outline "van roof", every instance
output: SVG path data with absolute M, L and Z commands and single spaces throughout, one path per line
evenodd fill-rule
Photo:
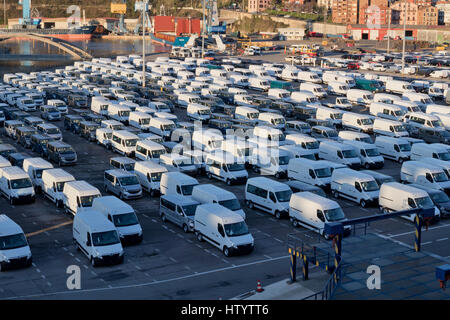
M 141 168 L 146 171 L 151 172 L 149 173 L 160 172 L 168 172 L 167 168 L 166 167 L 156 163 L 156 162 L 149 160 L 145 160 L 147 161 L 137 161 L 135 164 L 135 171 L 140 171 Z
M 105 173 L 108 173 L 118 178 L 125 177 L 134 176 L 134 174 L 130 172 L 123 169 L 112 169 L 108 170 L 105 170 Z
M 403 184 L 396 182 L 390 182 L 386 183 L 383 183 L 380 190 L 380 194 L 382 189 L 391 189 L 395 190 L 396 194 L 400 192 L 405 193 L 409 193 L 414 197 L 423 197 L 428 196 L 427 192 L 423 190 L 415 188 L 409 185 Z
M 389 137 L 391 136 L 384 136 L 380 135 L 376 137 L 375 144 L 378 142 L 387 142 L 401 144 L 408 144 L 410 143 L 406 140 L 401 138 Z
M 373 144 L 368 143 L 361 141 L 351 140 L 347 140 L 342 143 L 347 144 L 360 149 L 377 149 L 377 147 Z
M 134 111 L 130 113 L 130 120 L 132 116 L 136 116 L 140 118 L 152 118 L 150 117 L 152 116 L 147 113 L 140 111 Z
M 53 168 L 53 165 L 49 162 L 39 157 L 34 157 L 36 158 L 28 158 L 24 160 L 23 164 L 23 168 L 24 168 L 28 165 L 33 167 L 35 168 L 39 168 L 48 169 Z
M 120 136 L 121 138 L 128 139 L 139 139 L 136 135 L 126 130 L 118 130 L 113 132 L 113 135 Z
M 198 180 L 190 176 L 180 172 L 164 172 L 162 176 L 170 177 L 174 179 L 178 180 L 183 184 L 198 184 Z
M 374 181 L 375 179 L 374 177 L 368 174 L 364 173 L 348 168 L 341 168 L 341 169 L 333 171 L 332 178 L 333 180 L 337 177 L 350 179 L 360 181 Z
M 103 196 L 94 199 L 92 207 L 94 210 L 99 208 L 100 207 L 106 207 L 110 210 L 107 211 L 112 215 L 127 213 L 134 212 L 134 209 L 128 204 L 114 196 Z
M 197 219 L 197 217 L 201 212 L 205 212 L 214 215 L 222 220 L 223 225 L 241 222 L 243 221 L 243 217 L 229 209 L 222 206 L 216 203 L 211 203 L 209 204 L 202 204 L 197 207 L 195 215 Z
M 260 187 L 263 187 L 270 188 L 275 192 L 281 191 L 290 190 L 289 186 L 283 183 L 264 177 L 253 177 L 255 178 L 250 178 L 247 180 L 247 184 L 256 185 Z
M 7 216 L 5 214 L 1 214 L 0 217 L 0 237 L 14 234 L 23 233 L 23 231 L 20 226 Z
M 176 194 L 168 194 L 164 195 L 161 195 L 161 199 L 163 198 L 175 203 L 181 206 L 190 205 L 200 204 L 199 202 L 194 200 L 192 197 L 188 196 L 183 196 Z
M 165 150 L 164 146 L 158 143 L 151 140 L 141 140 L 137 142 L 139 145 L 145 147 L 149 149 L 163 149 Z
M 286 136 L 286 140 L 295 140 L 299 139 L 302 141 L 309 142 L 313 142 L 318 140 L 308 135 L 299 133 L 294 133 L 296 134 L 287 134 Z
M 91 233 L 108 231 L 115 230 L 115 227 L 104 215 L 97 211 L 90 208 L 88 208 L 79 211 L 75 216 L 74 220 L 80 220 L 90 227 L 90 231 Z
M 418 149 L 424 149 L 422 150 L 428 149 L 432 151 L 439 152 L 448 152 L 448 148 L 447 148 L 444 146 L 437 144 L 418 143 L 414 143 L 412 146 L 412 150 L 411 151 L 413 152 Z
M 308 191 L 304 192 L 300 192 L 292 194 L 290 201 L 290 207 L 292 202 L 295 206 L 295 202 L 305 204 L 305 203 L 314 204 L 316 205 L 316 208 L 319 207 L 323 210 L 327 210 L 334 209 L 340 207 L 338 203 L 335 201 L 324 197 L 313 193 Z
M 98 189 L 87 182 L 83 180 L 74 180 L 76 181 L 71 181 L 66 183 L 64 188 L 65 190 L 66 186 L 81 193 L 81 195 L 92 195 L 93 193 L 98 194 L 101 192 Z
M 289 161 L 289 163 L 290 165 L 292 161 L 292 164 L 297 163 L 301 164 L 301 165 L 306 167 L 310 167 L 314 169 L 327 168 L 329 168 L 328 164 L 324 163 L 320 161 L 313 160 L 305 158 L 294 158 Z
M 326 146 L 328 146 L 337 149 L 349 150 L 353 150 L 355 149 L 351 146 L 343 143 L 332 141 L 321 141 L 319 147 Z
M 150 124 L 158 123 L 156 124 L 173 124 L 175 123 L 171 120 L 167 118 L 153 117 L 152 119 L 151 117 Z
M 430 171 L 435 173 L 437 172 L 441 172 L 444 170 L 440 167 L 432 164 L 430 164 L 420 161 L 405 161 L 402 166 L 401 171 L 403 171 L 403 169 L 407 169 L 409 167 L 414 167 L 418 170 L 424 171 L 425 170 Z
M 58 182 L 67 181 L 72 181 L 76 179 L 69 173 L 62 169 L 58 168 L 51 168 L 53 169 L 48 169 L 43 172 L 43 177 L 45 176 L 49 176 L 53 178 L 54 181 Z
M 64 142 L 58 141 L 49 141 L 49 143 L 47 143 L 57 148 L 64 147 L 70 147 L 72 146 Z
M 235 194 L 229 191 L 212 184 L 199 184 L 193 188 L 193 195 L 197 192 L 194 190 L 197 190 L 203 193 L 214 194 L 219 199 L 218 201 L 226 200 L 231 199 L 236 199 L 236 198 Z
M 3 176 L 7 178 L 7 179 L 14 178 L 29 178 L 29 175 L 22 169 L 16 166 L 8 166 L 10 167 L 6 167 L 0 168 L 0 176 Z

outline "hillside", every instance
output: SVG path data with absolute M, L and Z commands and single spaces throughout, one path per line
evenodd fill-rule
M 69 6 L 76 5 L 80 7 L 81 13 L 85 10 L 87 18 L 106 17 L 114 17 L 119 15 L 110 13 L 110 0 L 32 0 L 33 13 L 35 8 L 41 17 L 69 17 L 66 11 Z M 152 14 L 159 14 L 161 4 L 165 4 L 165 15 L 191 15 L 200 16 L 200 14 L 183 10 L 180 9 L 183 7 L 201 7 L 201 0 L 152 0 Z M 18 0 L 6 0 L 7 17 L 12 18 L 18 18 L 22 16 L 22 12 L 18 4 Z M 127 4 L 127 11 L 126 18 L 135 18 L 139 17 L 139 13 L 134 11 L 134 6 L 135 0 L 126 0 Z M 0 24 L 4 24 L 3 17 L 3 1 L 0 1 Z M 223 3 L 230 3 L 226 0 L 223 0 Z M 121 2 L 118 0 L 115 2 Z

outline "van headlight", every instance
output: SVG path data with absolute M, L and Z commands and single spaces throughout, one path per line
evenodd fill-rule
M 0 260 L 1 262 L 5 262 L 9 263 L 9 259 L 3 254 L 0 253 Z
M 93 250 L 92 256 L 95 258 L 99 258 L 102 259 L 102 256 L 101 258 L 100 254 L 97 250 Z
M 190 221 L 189 224 L 190 227 L 194 228 L 194 221 Z

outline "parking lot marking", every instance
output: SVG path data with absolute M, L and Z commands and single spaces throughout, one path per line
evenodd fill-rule
M 49 282 L 47 282 L 47 285 L 50 287 L 53 285 Z
M 185 269 L 187 269 L 189 271 L 193 270 L 188 266 L 186 264 L 185 267 L 184 265 Z
M 254 213 L 258 215 L 259 216 L 265 216 L 261 213 L 256 211 Z
M 46 278 L 46 276 L 42 274 L 41 277 L 41 278 L 45 280 Z
M 63 250 L 67 252 L 69 250 L 65 247 L 63 247 Z
M 87 265 L 83 265 L 84 268 L 87 269 L 88 269 L 88 266 Z
M 77 262 L 81 262 L 81 260 L 77 257 L 75 257 L 75 259 Z
M 437 239 L 436 242 L 438 242 L 448 240 L 447 236 L 446 238 Z
M 40 273 L 41 272 L 39 268 L 36 268 L 36 272 Z
M 219 258 L 219 256 L 217 254 L 213 253 L 211 253 L 211 255 L 217 258 Z
M 61 227 L 72 224 L 74 222 L 71 220 L 64 222 L 60 224 L 46 228 L 33 232 L 26 234 L 26 237 L 31 237 L 45 232 L 60 228 Z
M 152 219 L 151 218 L 152 222 L 157 223 L 157 220 L 156 219 Z
M 70 256 L 74 257 L 74 254 L 70 252 L 69 253 Z
M 97 273 L 93 271 L 91 271 L 91 274 L 95 276 L 97 276 Z
M 59 244 L 59 241 L 56 239 L 53 241 L 57 244 Z
M 432 243 L 432 241 L 427 241 L 429 242 L 423 242 L 422 245 L 427 245 Z
M 189 239 L 185 240 L 190 243 L 193 243 L 193 241 Z
M 289 258 L 289 255 L 277 257 L 276 258 L 253 261 L 251 262 L 238 265 L 225 267 L 206 271 L 200 273 L 195 271 L 193 274 L 167 279 L 161 280 L 156 280 L 146 283 L 133 284 L 129 285 L 125 285 L 109 288 L 101 288 L 85 289 L 70 291 L 65 291 L 49 293 L 37 294 L 22 296 L 7 297 L 8 300 L 29 298 L 36 297 L 40 297 L 58 295 L 70 294 L 84 292 L 99 292 L 104 291 L 110 289 L 122 289 L 143 287 L 177 281 L 183 280 L 216 273 L 247 267 L 263 263 L 271 262 Z M 104 283 L 105 279 L 100 278 Z
M 139 271 L 143 270 L 139 267 L 140 266 L 135 265 L 133 266 Z
M 168 231 L 169 231 L 173 233 L 175 233 L 175 231 L 169 228 Z
M 178 233 L 177 235 L 178 237 L 183 239 L 184 237 L 184 236 Z
M 144 217 L 149 218 L 148 215 L 144 214 L 143 215 Z
M 33 261 L 32 266 L 35 267 L 36 267 L 36 265 Z
M 179 262 L 175 259 L 171 257 L 168 258 L 173 262 L 176 263 Z
M 406 232 L 398 234 L 393 234 L 395 235 L 390 234 L 386 234 L 390 237 L 398 237 L 406 235 L 413 234 L 416 232 L 414 231 L 409 231 L 411 232 Z M 443 228 L 450 227 L 450 224 L 442 224 L 434 227 L 430 227 L 429 226 L 428 231 Z
M 274 238 L 274 240 L 279 241 L 277 242 L 283 243 L 283 241 L 277 238 Z
M 222 258 L 222 261 L 228 264 L 231 263 L 225 259 Z
M 273 258 L 268 255 L 264 254 L 264 258 L 265 257 L 269 259 L 271 259 Z
M 26 214 L 22 213 L 21 215 L 24 217 L 27 217 Z

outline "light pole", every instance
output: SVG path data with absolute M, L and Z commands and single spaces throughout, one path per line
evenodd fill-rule
M 204 45 L 205 29 L 205 23 L 206 25 L 205 16 L 205 0 L 203 0 L 202 4 L 203 8 L 203 16 L 202 33 L 202 48 L 201 55 L 202 53 L 202 58 L 204 58 Z
M 388 7 L 389 12 L 388 19 L 388 25 L 387 38 L 388 36 L 387 41 L 387 54 L 391 53 L 390 52 L 390 34 L 391 18 L 392 18 L 391 16 L 392 12 L 390 8 L 391 7 Z M 389 6 L 389 1 L 388 0 L 388 4 Z
M 404 1 L 404 16 L 403 33 L 403 40 L 402 57 L 402 74 L 404 74 L 405 60 L 405 54 L 406 36 L 406 28 L 407 10 L 407 4 L 405 0 Z
M 142 2 L 142 32 L 143 36 L 142 41 L 143 41 L 142 58 L 143 65 L 142 68 L 142 87 L 144 88 L 146 85 L 146 71 L 145 52 L 145 19 L 147 3 L 148 0 Z

